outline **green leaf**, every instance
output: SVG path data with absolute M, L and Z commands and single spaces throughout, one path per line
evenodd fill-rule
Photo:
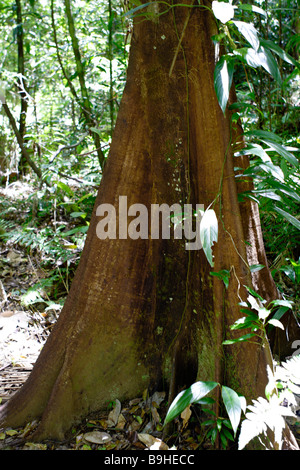
M 216 215 L 214 209 L 207 209 L 204 213 L 200 223 L 200 238 L 203 249 L 205 254 L 208 261 L 213 268 L 214 265 L 213 260 L 212 249 L 213 243 L 218 241 L 218 223 Z
M 221 270 L 217 272 L 210 272 L 210 275 L 217 277 L 224 282 L 226 288 L 228 288 L 229 284 L 230 271 L 228 270 Z
M 250 268 L 251 273 L 254 273 L 263 269 L 264 267 L 265 269 L 265 265 L 261 264 L 254 264 L 256 265 L 251 265 Z
M 260 145 L 256 144 L 252 144 L 251 146 L 244 147 L 246 148 L 239 152 L 238 151 L 235 155 L 237 156 L 246 155 L 255 155 L 259 157 L 264 161 L 269 161 L 271 160 L 264 148 Z
M 272 150 L 277 152 L 280 155 L 292 165 L 296 167 L 299 167 L 299 163 L 297 158 L 282 145 L 278 143 L 267 141 L 269 140 L 261 139 L 265 144 L 269 146 Z
M 283 60 L 288 63 L 295 66 L 295 67 L 300 68 L 300 64 L 291 56 L 276 44 L 270 40 L 261 39 L 260 41 L 262 46 L 271 50 L 276 54 Z
M 233 22 L 239 31 L 242 35 L 250 44 L 256 52 L 257 52 L 260 46 L 260 41 L 258 35 L 258 33 L 256 29 L 252 23 L 248 23 L 241 21 L 235 21 L 237 20 L 233 21 Z
M 279 83 L 281 83 L 281 78 L 279 69 L 278 65 L 271 52 L 265 48 L 261 47 L 257 51 L 250 47 L 248 48 L 242 48 L 234 50 L 233 53 L 240 56 L 246 61 L 249 66 L 256 68 L 261 66 Z
M 285 194 L 294 199 L 298 202 L 300 202 L 300 196 L 297 192 L 292 189 L 286 184 L 280 182 L 276 180 L 273 179 L 275 178 L 268 178 L 267 180 L 266 178 L 266 183 L 273 188 L 278 190 L 278 192 Z
M 230 345 L 242 342 L 247 341 L 256 335 L 252 333 L 251 333 L 244 335 L 238 338 L 230 340 L 226 340 L 221 344 L 226 345 Z
M 259 50 L 257 53 L 261 62 L 261 66 L 280 84 L 281 83 L 281 79 L 280 70 L 277 63 L 275 59 L 270 51 L 262 47 L 261 46 Z
M 246 285 L 244 285 L 244 286 L 249 293 L 254 297 L 260 300 L 261 301 L 265 300 L 254 290 Z
M 275 178 L 281 182 L 285 181 L 284 180 L 284 175 L 280 167 L 269 162 L 264 162 L 266 163 L 261 163 L 256 167 L 261 170 L 271 175 Z
M 300 264 L 299 262 L 295 262 L 295 261 L 291 259 L 290 261 L 294 269 L 296 280 L 298 282 L 300 282 Z
M 75 218 L 79 217 L 86 218 L 87 214 L 86 212 L 72 212 L 70 215 L 70 217 Z
M 279 320 L 275 319 L 270 319 L 268 322 L 268 324 L 270 324 L 283 330 L 285 329 L 283 325 Z
M 223 401 L 231 423 L 233 431 L 235 436 L 240 422 L 241 414 L 241 403 L 240 399 L 238 395 L 235 391 L 230 388 L 226 386 L 222 386 L 222 395 Z
M 212 9 L 215 17 L 219 20 L 224 24 L 231 20 L 234 16 L 234 7 L 229 3 L 221 2 L 213 0 L 212 5 Z
M 57 187 L 64 191 L 66 193 L 70 196 L 74 196 L 74 193 L 72 189 L 66 184 L 60 181 L 57 181 Z
M 274 206 L 274 210 L 282 216 L 290 223 L 295 226 L 299 231 L 300 229 L 300 222 L 293 216 L 282 209 L 276 206 Z
M 231 88 L 234 70 L 233 62 L 227 60 L 225 56 L 222 56 L 216 65 L 214 72 L 214 84 L 215 90 L 219 104 L 224 114 L 226 109 L 226 108 L 229 97 L 230 88 Z
M 262 15 L 266 17 L 267 17 L 267 13 L 262 9 L 254 5 L 246 4 L 241 4 L 237 5 L 237 8 L 246 11 L 254 12 Z
M 64 237 L 72 235 L 76 233 L 86 233 L 88 230 L 88 225 L 83 226 L 77 227 L 69 231 L 62 233 L 63 238 Z
M 285 307 L 289 309 L 292 309 L 293 307 L 293 302 L 287 300 L 277 299 L 270 302 L 270 305 L 275 306 L 280 306 Z
M 253 136 L 258 138 L 262 140 L 266 140 L 270 142 L 280 143 L 283 141 L 282 140 L 278 135 L 273 132 L 261 130 L 252 130 L 244 133 L 245 136 Z
M 132 16 L 138 11 L 142 9 L 147 7 L 153 3 L 151 2 L 146 2 L 148 3 L 138 5 L 138 6 L 124 13 L 124 16 Z M 135 3 L 141 3 L 136 0 Z
M 195 383 L 189 388 L 179 393 L 170 406 L 167 415 L 165 419 L 164 425 L 171 421 L 184 411 L 190 404 L 199 402 L 202 398 L 212 391 L 219 384 L 215 382 L 204 382 L 200 381 Z
M 258 320 L 257 319 L 257 315 L 255 315 L 255 318 L 249 318 L 248 315 L 245 317 L 243 317 L 239 319 L 232 325 L 230 327 L 231 330 L 236 330 L 250 328 L 253 326 L 254 321 Z

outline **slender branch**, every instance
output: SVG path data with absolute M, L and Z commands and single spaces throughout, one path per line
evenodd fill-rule
M 83 134 L 85 135 L 77 142 L 73 144 L 64 146 L 60 146 L 59 148 L 49 163 L 51 164 L 60 153 L 64 150 L 68 150 L 76 147 L 86 138 L 87 134 Z M 95 151 L 98 149 L 94 150 Z
M 22 137 L 18 129 L 17 124 L 14 117 L 10 111 L 10 110 L 6 102 L 2 101 L 2 99 L 1 98 L 3 108 L 9 120 L 10 124 L 12 127 L 20 148 L 23 155 L 29 165 L 39 178 L 40 179 L 42 180 L 42 174 L 41 169 L 37 167 L 35 163 L 31 158 L 24 144 Z M 49 187 L 49 183 L 46 182 L 46 183 Z

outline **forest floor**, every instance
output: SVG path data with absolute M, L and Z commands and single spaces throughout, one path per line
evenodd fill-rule
M 156 392 L 151 397 L 146 389 L 142 395 L 126 403 L 121 403 L 117 400 L 109 405 L 106 410 L 87 418 L 79 426 L 74 426 L 68 438 L 63 442 L 51 441 L 36 443 L 30 441 L 30 434 L 38 423 L 28 423 L 23 429 L 0 429 L 0 450 L 142 450 L 146 449 L 157 450 L 165 450 L 174 449 L 182 451 L 209 450 L 215 448 L 206 436 L 208 428 L 202 424 L 207 417 L 198 406 L 187 409 L 185 414 L 174 421 L 171 431 L 166 436 L 162 425 L 167 411 L 167 401 L 165 392 Z M 54 299 L 55 308 L 51 309 L 51 302 L 43 301 L 24 304 L 22 295 L 27 292 L 38 282 L 47 278 L 47 273 L 42 267 L 42 250 L 28 250 L 28 246 L 12 242 L 0 238 L 0 403 L 4 404 L 22 385 L 29 375 L 37 358 L 59 315 L 58 305 Z M 11 218 L 22 226 L 23 221 L 20 212 L 10 214 L 4 210 L 9 201 L 12 207 L 20 206 L 20 200 L 26 200 L 32 190 L 30 186 L 15 184 L 6 189 L 0 188 L 0 215 L 6 213 L 6 220 Z M 237 443 L 227 439 L 226 450 L 237 450 Z M 300 445 L 300 425 L 293 430 Z M 50 213 L 43 222 L 46 227 L 52 222 Z M 48 294 L 44 298 L 49 300 Z

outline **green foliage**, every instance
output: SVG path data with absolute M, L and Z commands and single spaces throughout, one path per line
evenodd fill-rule
M 225 114 L 228 104 L 230 84 L 234 80 L 238 98 L 237 102 L 229 105 L 229 109 L 234 113 L 232 119 L 233 125 L 240 120 L 244 131 L 245 148 L 234 153 L 236 157 L 247 155 L 251 163 L 246 170 L 241 170 L 238 165 L 234 166 L 238 180 L 253 181 L 254 186 L 253 190 L 239 194 L 240 202 L 248 198 L 259 204 L 266 251 L 273 275 L 280 291 L 294 302 L 295 313 L 299 310 L 299 283 L 295 275 L 294 266 L 299 260 L 300 223 L 299 218 L 300 187 L 299 150 L 299 94 L 295 90 L 295 82 L 299 86 L 299 48 L 292 49 L 288 44 L 299 44 L 299 35 L 293 38 L 291 29 L 284 21 L 284 15 L 292 25 L 298 22 L 292 0 L 284 14 L 282 10 L 267 11 L 272 5 L 265 4 L 265 10 L 260 6 L 213 1 L 212 7 L 220 32 L 212 38 L 216 46 L 223 52 L 216 65 L 214 75 L 215 90 L 221 109 Z
M 251 289 L 247 288 L 249 292 L 247 302 L 241 302 L 241 312 L 246 315 L 237 320 L 230 328 L 233 331 L 245 329 L 251 331 L 237 338 L 230 339 L 223 342 L 224 345 L 229 345 L 246 341 L 251 339 L 253 340 L 256 336 L 264 341 L 267 337 L 267 327 L 271 326 L 280 328 L 284 330 L 283 326 L 280 319 L 286 311 L 293 308 L 292 302 L 285 300 L 275 300 L 270 302 L 267 309 L 265 306 L 266 301 L 259 295 Z
M 209 426 L 209 430 L 206 435 L 214 445 L 219 434 L 222 446 L 226 448 L 228 444 L 228 439 L 234 441 L 241 417 L 242 410 L 245 410 L 245 401 L 244 397 L 238 395 L 235 391 L 228 387 L 214 382 L 207 382 L 199 381 L 191 385 L 188 389 L 181 391 L 171 404 L 168 410 L 165 420 L 164 425 L 168 424 L 178 416 L 188 407 L 193 404 L 203 405 L 203 412 L 204 412 L 212 417 L 204 421 L 203 426 Z M 219 386 L 221 389 L 221 393 L 222 399 L 228 418 L 217 416 L 215 412 L 210 408 L 205 408 L 204 406 L 208 404 L 211 405 L 215 403 L 214 399 L 206 396 Z
M 212 10 L 217 20 L 220 20 L 220 33 L 213 38 L 216 44 L 222 42 L 226 48 L 226 53 L 221 56 L 215 68 L 214 79 L 216 93 L 221 109 L 225 113 L 226 107 L 229 97 L 229 92 L 233 78 L 234 70 L 239 64 L 246 65 L 254 69 L 261 67 L 279 84 L 282 84 L 282 80 L 280 68 L 274 54 L 280 57 L 280 59 L 300 69 L 299 63 L 291 56 L 271 40 L 267 40 L 262 38 L 253 23 L 249 21 L 244 21 L 244 11 L 251 11 L 267 17 L 266 12 L 260 8 L 250 5 L 233 5 L 229 3 L 214 1 L 212 3 Z M 242 21 L 234 18 L 242 17 Z M 232 39 L 237 35 L 237 39 Z
M 244 449 L 249 442 L 255 438 L 258 438 L 265 449 L 276 450 L 281 450 L 283 442 L 283 432 L 286 426 L 286 418 L 292 419 L 297 422 L 297 417 L 293 411 L 293 406 L 297 406 L 294 396 L 300 393 L 300 356 L 293 356 L 282 364 L 276 366 L 275 372 L 269 372 L 269 382 L 266 391 L 266 398 L 259 397 L 257 400 L 253 400 L 251 405 L 246 406 L 249 411 L 245 413 L 245 418 L 242 422 L 239 438 L 239 450 Z M 268 432 L 272 431 L 274 438 L 273 442 L 269 439 Z M 284 399 L 289 406 L 283 406 Z

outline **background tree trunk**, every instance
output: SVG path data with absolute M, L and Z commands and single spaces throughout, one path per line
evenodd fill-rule
M 84 66 L 81 58 L 81 54 L 78 40 L 76 34 L 75 26 L 72 12 L 71 8 L 71 4 L 70 0 L 64 0 L 66 14 L 70 36 L 72 44 L 72 47 L 76 64 L 76 69 L 78 76 L 80 85 L 81 95 L 81 105 L 83 113 L 90 131 L 93 138 L 98 157 L 100 168 L 103 168 L 105 163 L 105 157 L 101 147 L 101 143 L 99 135 L 92 128 L 97 126 L 97 122 L 93 114 L 88 92 L 86 85 L 85 76 Z M 52 6 L 52 12 L 53 10 L 53 4 Z
M 21 0 L 16 0 L 16 21 L 17 25 L 16 29 L 18 57 L 18 74 L 19 74 L 17 82 L 19 97 L 20 95 L 20 108 L 19 131 L 24 146 L 26 144 L 26 140 L 24 138 L 26 131 L 26 120 L 28 105 L 28 97 L 26 81 L 25 75 L 24 52 L 24 35 L 23 26 L 22 9 Z M 28 162 L 25 153 L 25 149 L 21 150 L 21 156 L 19 164 L 19 172 L 24 175 L 28 170 Z
M 241 316 L 238 305 L 240 298 L 245 298 L 244 285 L 252 286 L 245 244 L 254 227 L 246 222 L 255 219 L 257 229 L 259 221 L 252 205 L 244 208 L 243 223 L 237 197 L 237 188 L 231 151 L 232 135 L 229 114 L 222 115 L 214 92 L 213 71 L 217 59 L 211 37 L 216 31 L 213 15 L 200 8 L 178 8 L 159 17 L 159 4 L 153 3 L 148 10 L 149 17 L 135 20 L 126 86 L 117 120 L 109 157 L 105 168 L 80 264 L 63 310 L 27 381 L 18 393 L 2 407 L 0 420 L 3 425 L 17 426 L 38 418 L 40 423 L 33 439 L 61 438 L 74 422 L 91 412 L 99 409 L 115 398 L 122 400 L 140 395 L 145 388 L 169 386 L 171 398 L 184 386 L 188 386 L 197 379 L 212 380 L 227 384 L 250 399 L 263 394 L 267 379 L 266 373 L 267 353 L 261 346 L 248 343 L 223 349 L 222 341 L 227 337 L 230 325 Z M 96 235 L 97 218 L 95 210 L 100 203 L 112 203 L 118 212 L 118 202 L 121 195 L 128 197 L 128 207 L 134 203 L 146 204 L 150 213 L 151 204 L 198 203 L 208 207 L 214 200 L 219 222 L 219 239 L 214 248 L 215 272 L 225 268 L 231 272 L 229 287 L 225 289 L 223 282 L 210 274 L 212 270 L 202 251 L 185 251 L 185 240 L 120 239 L 112 240 L 99 240 Z M 249 255 L 251 260 L 262 247 L 260 235 L 256 229 Z M 266 291 L 273 292 L 272 280 L 269 275 L 264 282 Z M 188 21 L 186 33 L 182 35 L 183 27 Z

